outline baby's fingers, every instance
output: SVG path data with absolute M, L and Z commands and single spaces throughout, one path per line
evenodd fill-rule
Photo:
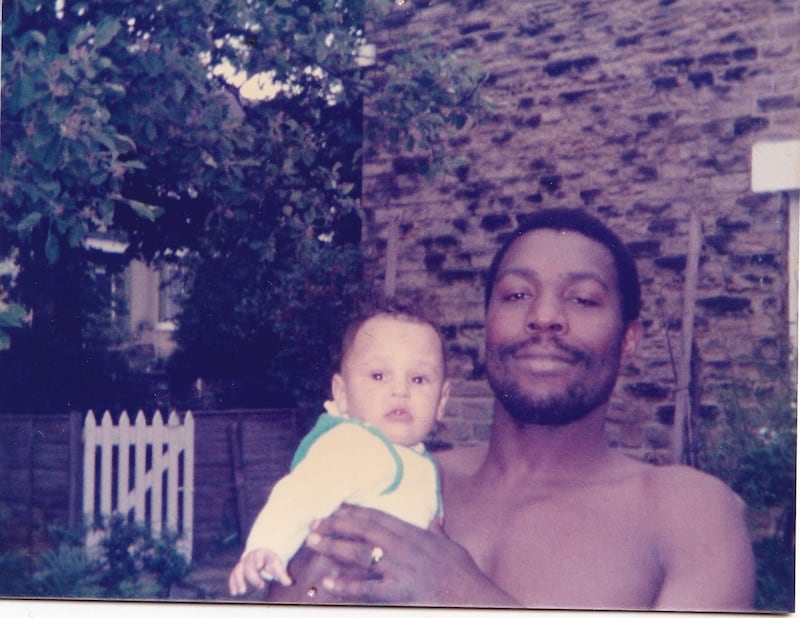
M 273 577 L 283 585 L 288 586 L 292 585 L 292 580 L 288 573 L 288 572 L 281 559 L 276 556 L 270 564 L 270 571 Z
M 240 561 L 230 573 L 228 581 L 229 591 L 232 596 L 236 596 L 241 595 L 247 592 L 247 585 L 245 581 L 244 570 L 244 566 Z
M 252 586 L 257 589 L 263 589 L 265 586 L 265 579 L 260 568 L 252 561 L 248 561 L 244 564 L 243 571 L 244 579 Z

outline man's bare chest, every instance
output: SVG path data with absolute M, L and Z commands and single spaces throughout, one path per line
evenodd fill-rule
M 487 575 L 508 593 L 527 605 L 539 607 L 594 608 L 641 608 L 653 603 L 661 578 L 646 505 L 634 489 L 620 484 L 606 486 L 566 488 L 558 490 L 531 490 L 513 493 L 488 489 L 481 494 L 473 493 L 473 500 L 462 500 L 462 493 L 445 498 L 445 528 L 450 537 L 464 546 Z

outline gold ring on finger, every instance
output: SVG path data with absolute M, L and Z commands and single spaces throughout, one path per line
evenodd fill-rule
M 378 564 L 384 556 L 384 550 L 379 546 L 375 546 L 372 550 L 370 556 L 369 566 L 371 567 Z

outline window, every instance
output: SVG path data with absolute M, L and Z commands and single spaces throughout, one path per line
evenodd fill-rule
M 158 312 L 158 330 L 174 330 L 176 326 L 175 320 L 180 308 L 180 303 L 184 292 L 185 270 L 179 263 L 163 263 L 159 269 Z
M 754 192 L 785 192 L 788 199 L 789 212 L 788 223 L 788 265 L 789 297 L 788 308 L 790 336 L 794 351 L 798 350 L 798 269 L 800 258 L 800 187 L 800 140 L 784 140 L 782 141 L 767 141 L 754 144 L 752 150 L 751 165 L 752 172 L 751 187 Z

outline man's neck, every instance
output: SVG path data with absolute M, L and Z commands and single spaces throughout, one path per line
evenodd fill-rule
M 581 420 L 563 426 L 517 425 L 502 406 L 495 402 L 493 427 L 487 454 L 482 467 L 484 472 L 501 474 L 510 481 L 517 475 L 529 482 L 537 478 L 546 481 L 588 480 L 598 474 L 602 474 L 606 466 L 613 458 L 604 433 L 606 405 L 597 408 Z

